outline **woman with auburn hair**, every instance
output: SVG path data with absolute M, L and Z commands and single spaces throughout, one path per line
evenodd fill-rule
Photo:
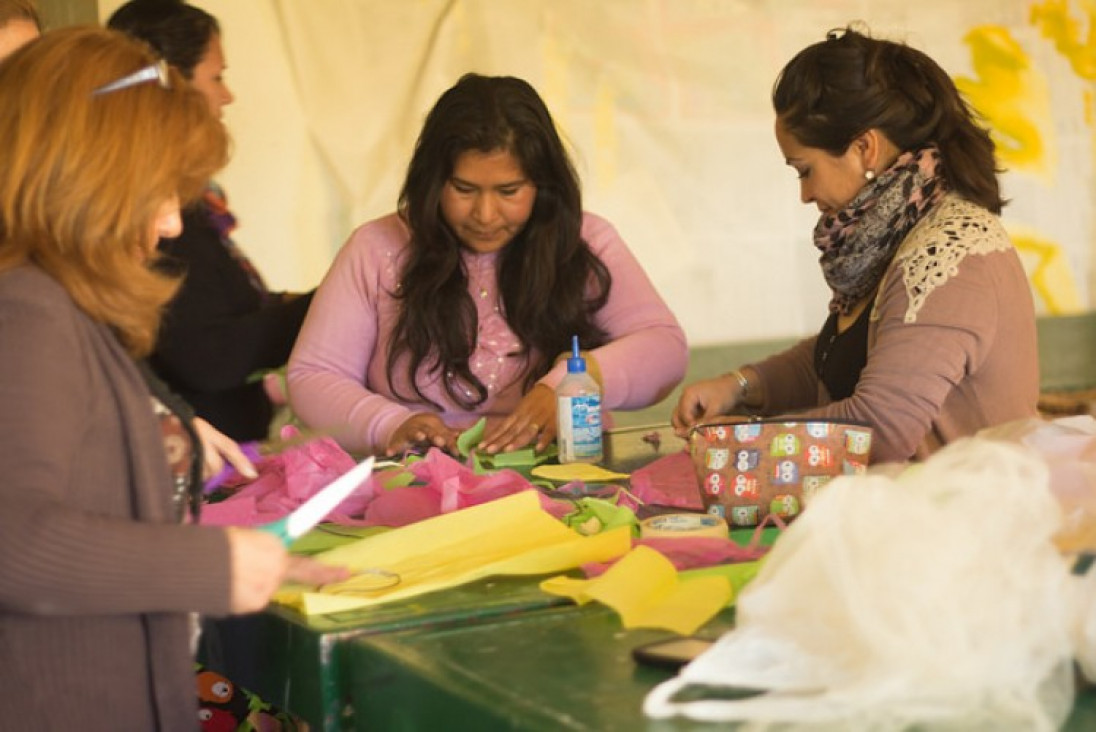
M 1034 304 L 1022 263 L 998 217 L 1002 207 L 993 142 L 946 72 L 926 54 L 902 43 L 872 37 L 847 27 L 800 51 L 782 70 L 772 91 L 776 140 L 785 161 L 799 177 L 802 202 L 816 205 L 821 214 L 812 234 L 823 275 L 832 292 L 828 315 L 819 334 L 765 360 L 686 387 L 671 418 L 683 437 L 696 422 L 744 409 L 767 415 L 790 414 L 864 422 L 873 428 L 872 461 L 922 459 L 943 445 L 994 424 L 1035 416 L 1039 384 Z
M 20 670 L 0 685 L 0 717 L 36 729 L 195 729 L 197 718 L 188 612 L 223 614 L 261 610 L 286 573 L 326 581 L 342 572 L 309 563 L 291 565 L 279 540 L 264 532 L 180 524 L 172 502 L 172 480 L 164 434 L 171 421 L 157 418 L 166 406 L 151 394 L 136 362 L 152 349 L 162 309 L 179 284 L 153 268 L 157 237 L 179 232 L 179 202 L 190 199 L 225 161 L 228 140 L 202 97 L 140 44 L 99 28 L 70 28 L 52 32 L 16 52 L 0 65 L 0 137 L 6 146 L 0 181 L 0 476 L 0 648 L 5 658 L 20 659 Z M 183 452 L 200 451 L 200 444 L 181 436 L 173 442 Z

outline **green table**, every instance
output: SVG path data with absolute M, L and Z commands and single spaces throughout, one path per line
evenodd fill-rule
M 650 689 L 672 673 L 632 662 L 631 650 L 638 645 L 671 635 L 661 630 L 623 630 L 617 616 L 603 607 L 588 606 L 551 609 L 501 619 L 486 625 L 416 630 L 366 638 L 351 643 L 345 652 L 351 669 L 355 729 L 394 732 L 417 730 L 519 730 L 553 732 L 563 730 L 667 732 L 671 730 L 708 730 L 728 728 L 682 720 L 649 720 L 642 715 L 642 701 Z M 1079 694 L 1072 716 L 1064 729 L 1073 732 L 1096 729 L 1096 691 L 1089 689 Z M 734 612 L 728 610 L 704 627 L 697 635 L 717 636 L 731 627 Z
M 208 644 L 200 655 L 203 662 L 252 689 L 265 700 L 301 715 L 317 729 L 334 730 L 346 727 L 354 715 L 348 703 L 350 690 L 346 649 L 352 640 L 416 629 L 430 629 L 498 622 L 567 603 L 565 599 L 544 593 L 537 587 L 542 577 L 527 578 L 490 578 L 460 587 L 389 604 L 333 615 L 305 617 L 287 608 L 273 606 L 259 615 L 221 621 L 207 634 Z M 604 466 L 627 473 L 657 458 L 681 450 L 682 444 L 667 426 L 654 426 L 618 429 L 606 433 Z
M 363 609 L 335 614 L 305 617 L 289 609 L 273 606 L 265 612 L 250 618 L 248 633 L 252 635 L 256 656 L 246 673 L 253 675 L 250 685 L 263 699 L 301 715 L 317 729 L 330 730 L 340 729 L 352 712 L 346 707 L 349 692 L 344 651 L 349 640 L 410 629 L 432 629 L 452 625 L 490 622 L 566 603 L 565 599 L 542 592 L 538 587 L 540 577 L 486 579 L 448 590 Z M 234 678 L 234 668 L 219 669 Z
M 239 622 L 228 621 L 221 625 L 225 648 L 211 665 L 231 678 L 239 679 L 267 701 L 299 714 L 318 729 L 335 730 L 346 726 L 354 711 L 347 704 L 350 691 L 345 650 L 350 640 L 412 629 L 435 629 L 449 626 L 499 622 L 519 615 L 569 603 L 566 599 L 544 593 L 537 587 L 542 578 L 499 578 L 484 579 L 475 583 L 398 602 L 332 615 L 306 617 L 279 605 Z M 612 430 L 606 434 L 604 464 L 618 471 L 631 471 L 661 456 L 681 449 L 682 444 L 665 425 Z M 233 646 L 233 635 L 246 637 Z

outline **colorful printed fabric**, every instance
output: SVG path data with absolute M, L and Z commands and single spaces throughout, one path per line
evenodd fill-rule
M 234 260 L 246 274 L 252 287 L 266 298 L 271 294 L 258 271 L 240 248 L 236 244 L 230 236 L 237 226 L 237 220 L 227 207 L 227 201 L 224 192 L 217 184 L 209 182 L 203 195 L 203 201 L 210 225 L 219 233 L 221 242 Z
M 306 732 L 308 724 L 295 715 L 267 703 L 246 689 L 237 686 L 221 674 L 205 669 L 199 663 L 196 670 L 196 679 L 199 698 L 199 709 L 198 714 L 202 732 Z
M 899 245 L 916 223 L 922 219 L 944 195 L 947 189 L 946 179 L 942 175 L 943 163 L 939 150 L 932 144 L 900 155 L 893 165 L 863 187 L 846 208 L 836 214 L 822 215 L 815 228 L 814 243 L 821 252 L 820 262 L 824 277 L 833 292 L 830 307 L 831 312 L 849 313 L 854 306 L 876 288 Z
M 173 490 L 172 499 L 177 519 L 181 521 L 186 516 L 189 494 L 191 463 L 193 452 L 193 444 L 179 416 L 155 396 L 151 396 L 152 409 L 159 422 L 171 474 Z

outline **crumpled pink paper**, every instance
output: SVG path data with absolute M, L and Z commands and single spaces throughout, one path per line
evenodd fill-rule
M 445 513 L 480 504 L 522 491 L 536 489 L 519 472 L 503 470 L 487 475 L 480 475 L 442 451 L 432 447 L 424 458 L 400 470 L 410 471 L 419 485 L 403 486 L 386 490 L 383 486 L 394 471 L 377 471 L 327 517 L 326 521 L 351 526 L 402 526 Z M 204 525 L 254 526 L 281 519 L 330 482 L 352 468 L 357 461 L 330 438 L 319 438 L 256 462 L 258 477 L 224 500 L 203 506 L 200 523 Z M 554 500 L 538 492 L 542 507 L 557 518 L 572 511 L 571 503 Z M 294 436 L 283 432 L 283 439 Z
M 415 476 L 415 485 L 377 492 L 359 520 L 350 520 L 355 525 L 402 526 L 445 513 L 481 504 L 525 490 L 535 490 L 534 486 L 517 471 L 506 469 L 490 474 L 476 474 L 473 469 L 436 448 L 431 448 L 423 459 L 413 463 L 406 468 Z M 554 500 L 537 492 L 543 509 L 559 518 L 571 511 L 569 503 Z
M 646 546 L 657 551 L 668 559 L 678 571 L 732 563 L 753 561 L 761 558 L 769 551 L 769 547 L 761 546 L 755 541 L 744 547 L 727 538 L 702 537 L 673 537 L 667 538 L 656 537 L 652 538 L 633 538 L 633 547 Z M 585 564 L 582 568 L 584 573 L 590 578 L 598 576 L 611 567 L 614 562 Z
M 204 525 L 220 525 L 253 526 L 277 520 L 285 516 L 322 488 L 354 466 L 357 462 L 332 439 L 325 437 L 310 441 L 256 461 L 257 478 L 241 487 L 229 497 L 219 502 L 204 504 L 199 522 Z M 375 475 L 354 491 L 344 503 L 343 510 L 350 510 L 354 504 L 363 506 L 377 489 L 377 479 Z M 280 435 L 285 440 L 298 435 L 294 427 L 285 427 Z
M 699 511 L 704 510 L 696 473 L 690 454 L 683 450 L 660 458 L 633 472 L 630 480 L 631 492 L 646 504 L 675 507 Z

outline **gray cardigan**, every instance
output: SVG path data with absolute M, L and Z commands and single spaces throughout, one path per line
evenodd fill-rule
M 851 398 L 833 402 L 813 370 L 814 336 L 783 352 L 752 366 L 761 377 L 766 414 L 794 413 L 865 422 L 873 426 L 872 462 L 922 459 L 943 445 L 988 426 L 1035 416 L 1040 383 L 1033 297 L 1021 261 L 996 215 L 951 193 L 906 235 L 883 279 L 870 314 L 867 362 Z
M 228 543 L 224 531 L 175 523 L 170 502 L 170 480 L 160 431 L 143 378 L 110 329 L 86 316 L 54 279 L 29 264 L 0 274 L 0 657 L 9 668 L 0 687 L 0 718 L 36 729 L 125 730 L 194 730 L 198 727 L 193 661 L 189 653 L 187 611 L 226 614 L 230 596 Z

